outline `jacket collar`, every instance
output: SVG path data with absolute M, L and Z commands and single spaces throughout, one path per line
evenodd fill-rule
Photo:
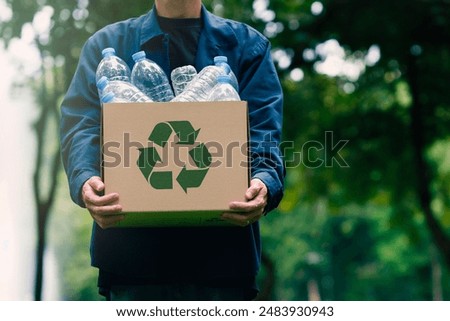
M 207 11 L 204 5 L 202 5 L 202 15 L 204 26 L 204 33 L 206 37 L 209 41 L 213 42 L 215 46 L 221 47 L 224 46 L 228 47 L 229 46 L 233 47 L 238 44 L 238 40 L 234 32 L 227 20 L 219 17 Z
M 201 16 L 203 20 L 203 30 L 199 40 L 199 51 L 197 55 L 196 64 L 196 68 L 202 68 L 212 63 L 211 57 L 221 54 L 229 48 L 234 48 L 238 43 L 235 33 L 225 19 L 218 17 L 207 11 L 204 5 L 202 5 L 201 12 Z M 157 12 L 155 6 L 144 17 L 140 35 L 140 45 L 141 47 L 146 43 L 154 38 L 164 36 L 164 32 L 160 28 L 157 17 Z
M 140 35 L 140 45 L 141 47 L 146 43 L 152 39 L 159 36 L 164 35 L 160 27 L 157 18 L 157 14 L 156 9 L 154 6 L 152 10 L 150 10 L 148 14 L 144 16 L 144 20 L 142 24 Z

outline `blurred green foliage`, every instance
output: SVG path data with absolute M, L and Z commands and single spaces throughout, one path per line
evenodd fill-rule
M 285 93 L 284 151 L 287 168 L 285 196 L 278 210 L 268 215 L 262 222 L 263 247 L 274 268 L 275 282 L 270 298 L 284 300 L 425 300 L 450 298 L 450 277 L 444 245 L 448 242 L 450 230 L 450 96 L 447 89 L 450 70 L 450 4 L 446 1 L 399 0 L 395 1 L 313 0 L 247 0 L 233 1 L 211 0 L 203 3 L 217 14 L 247 23 L 264 33 L 271 40 L 274 58 Z M 109 23 L 142 14 L 151 8 L 151 2 L 146 0 L 127 2 L 113 0 L 41 1 L 7 0 L 13 11 L 12 19 L 0 24 L 0 31 L 5 42 L 21 35 L 22 25 L 32 23 L 36 13 L 45 8 L 52 8 L 50 37 L 36 36 L 36 42 L 42 54 L 61 74 L 61 86 L 55 89 L 60 100 L 75 69 L 81 47 L 90 34 Z M 68 300 L 96 300 L 96 272 L 89 267 L 90 216 L 70 203 L 66 184 L 62 184 L 51 223 L 51 242 L 57 249 L 60 258 L 63 296 Z M 437 229 L 430 225 L 427 209 L 431 210 Z M 434 240 L 440 231 L 444 241 L 436 246 Z M 265 266 L 260 277 L 262 284 L 269 273 Z

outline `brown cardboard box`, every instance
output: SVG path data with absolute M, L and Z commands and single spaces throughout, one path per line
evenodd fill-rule
M 117 192 L 126 217 L 118 226 L 160 226 L 225 225 L 229 224 L 220 219 L 220 214 L 228 209 L 228 204 L 232 201 L 244 199 L 245 192 L 249 185 L 249 172 L 247 148 L 248 140 L 247 102 L 203 102 L 201 103 L 111 103 L 103 105 L 102 118 L 103 161 L 102 166 L 106 193 Z

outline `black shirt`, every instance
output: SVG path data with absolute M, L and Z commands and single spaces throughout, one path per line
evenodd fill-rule
M 181 66 L 190 65 L 195 65 L 195 60 L 197 52 L 198 42 L 202 28 L 202 18 L 179 19 L 175 19 L 160 17 L 158 15 L 158 20 L 161 30 L 169 35 L 169 50 L 170 66 L 171 70 Z

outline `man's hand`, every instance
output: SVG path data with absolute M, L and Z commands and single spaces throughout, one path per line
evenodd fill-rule
M 221 215 L 222 219 L 226 220 L 236 225 L 244 227 L 257 221 L 263 216 L 265 207 L 266 207 L 268 198 L 268 193 L 266 185 L 262 181 L 258 179 L 252 179 L 249 187 L 245 194 L 246 201 L 242 202 L 231 202 L 229 206 L 231 210 L 239 212 L 239 213 L 228 212 Z
M 101 195 L 105 187 L 103 182 L 100 177 L 94 176 L 85 182 L 82 188 L 82 198 L 92 217 L 99 226 L 104 229 L 115 225 L 120 221 L 124 219 L 124 215 L 117 215 L 122 211 L 122 207 L 118 204 L 119 196 L 117 193 L 113 193 L 106 195 Z

